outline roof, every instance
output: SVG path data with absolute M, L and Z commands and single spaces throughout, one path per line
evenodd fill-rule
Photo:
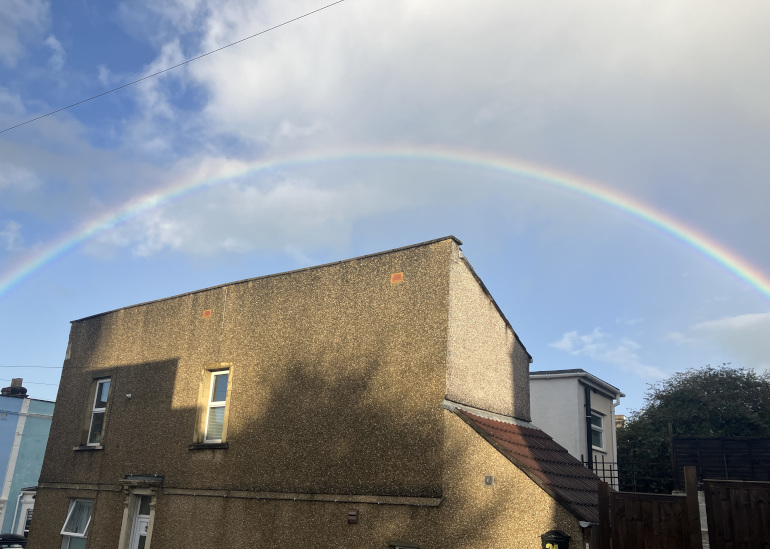
M 521 422 L 509 423 L 481 417 L 455 407 L 452 411 L 472 427 L 475 431 L 500 452 L 546 492 L 580 520 L 596 523 L 599 521 L 598 504 L 598 477 L 543 431 L 533 427 L 524 427 Z
M 626 397 L 618 388 L 590 373 L 582 369 L 563 369 L 559 370 L 552 370 L 530 371 L 530 378 L 538 379 L 561 378 L 570 378 L 568 377 L 582 378 L 592 383 L 607 392 L 614 395 L 614 398 L 622 397 Z

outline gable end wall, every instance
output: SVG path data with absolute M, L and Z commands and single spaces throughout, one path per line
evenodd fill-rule
M 459 246 L 453 243 L 450 271 L 450 285 L 446 383 L 447 398 L 453 401 L 507 416 L 530 421 L 529 364 L 530 356 L 506 320 L 499 311 L 493 299 L 480 282 L 468 263 L 460 254 Z

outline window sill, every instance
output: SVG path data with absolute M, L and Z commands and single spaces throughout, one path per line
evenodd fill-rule
M 99 451 L 104 449 L 104 445 L 80 445 L 82 446 L 77 446 L 73 447 L 74 452 L 75 451 Z
M 219 443 L 193 443 L 188 445 L 188 450 L 196 450 L 219 449 L 226 449 L 230 446 L 228 442 L 221 442 Z
M 607 455 L 608 451 L 603 448 L 602 448 L 594 446 L 593 445 L 592 450 L 595 452 L 601 453 Z

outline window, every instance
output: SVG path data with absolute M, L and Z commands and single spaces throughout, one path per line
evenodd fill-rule
M 110 378 L 96 380 L 94 399 L 92 404 L 90 422 L 88 431 L 87 446 L 96 446 L 101 445 L 104 428 L 106 411 L 110 386 Z
M 211 373 L 211 383 L 209 392 L 209 396 L 204 442 L 221 442 L 223 438 L 225 411 L 226 406 L 229 370 Z
M 61 533 L 63 537 L 61 549 L 84 549 L 86 545 L 88 529 L 91 519 L 93 500 L 75 499 L 70 502 L 70 508 Z
M 29 536 L 29 532 L 33 514 L 33 509 L 27 509 L 24 524 L 23 531 L 23 535 L 27 537 Z
M 603 441 L 603 421 L 604 417 L 600 414 L 596 412 L 592 411 L 591 414 L 591 430 L 592 428 L 591 436 L 592 446 L 595 448 L 602 449 L 604 448 Z
M 191 449 L 219 447 L 226 447 L 227 422 L 229 405 L 229 399 L 232 383 L 232 368 L 230 364 L 218 363 L 204 370 L 199 395 L 198 415 L 196 431 L 193 444 L 189 446 Z

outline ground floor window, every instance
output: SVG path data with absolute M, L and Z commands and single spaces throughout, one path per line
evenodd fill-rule
M 84 549 L 86 545 L 88 530 L 90 524 L 93 504 L 93 500 L 79 499 L 75 499 L 70 502 L 68 514 L 61 532 L 63 537 L 61 549 Z

